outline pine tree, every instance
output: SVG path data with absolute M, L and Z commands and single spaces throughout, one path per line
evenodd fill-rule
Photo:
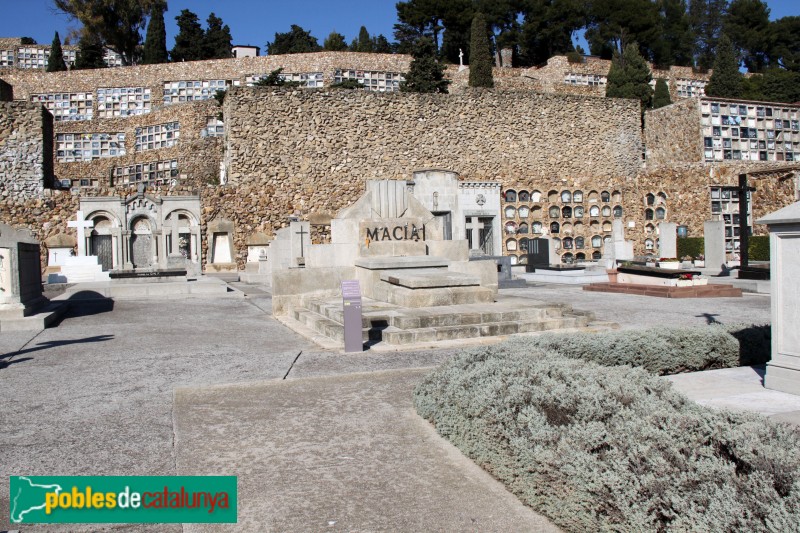
M 166 34 L 164 18 L 164 12 L 166 8 L 166 4 L 156 4 L 151 11 L 144 44 L 143 49 L 143 64 L 155 64 L 168 62 L 168 54 L 166 40 Z
M 203 42 L 205 34 L 201 26 L 198 18 L 196 14 L 187 9 L 183 9 L 179 15 L 175 17 L 178 25 L 179 31 L 175 38 L 175 45 L 170 53 L 172 62 L 203 60 Z
M 606 97 L 639 99 L 642 110 L 650 106 L 653 94 L 650 84 L 652 77 L 648 64 L 639 52 L 639 47 L 637 43 L 632 43 L 627 45 L 622 54 L 614 52 L 611 66 L 608 72 L 606 93 Z
M 472 20 L 469 62 L 469 87 L 494 87 L 492 71 L 492 60 L 491 49 L 489 43 L 487 26 L 485 16 L 481 13 L 477 13 Z
M 207 29 L 204 36 L 203 45 L 204 50 L 203 59 L 219 59 L 232 57 L 232 38 L 229 26 L 223 24 L 222 19 L 211 13 L 207 20 Z
M 104 60 L 104 56 L 105 52 L 103 42 L 97 36 L 82 34 L 78 44 L 79 47 L 74 68 L 79 70 L 86 69 L 106 68 L 106 64 Z
M 385 36 L 381 34 L 377 36 L 372 38 L 372 49 L 373 53 L 392 53 L 392 47 Z
M 405 81 L 400 84 L 400 91 L 405 92 L 430 93 L 448 93 L 447 87 L 450 82 L 444 78 L 444 66 L 437 61 L 435 54 L 435 48 L 433 42 L 430 38 L 424 37 L 418 40 L 412 53 L 413 58 L 408 72 L 403 74 Z
M 339 33 L 334 30 L 329 35 L 324 41 L 323 49 L 327 51 L 348 51 L 348 46 L 345 40 L 345 36 Z
M 60 38 L 58 32 L 55 32 L 54 38 L 50 50 L 46 71 L 49 72 L 66 71 L 67 67 L 63 55 Z
M 653 98 L 653 108 L 655 109 L 669 105 L 672 103 L 667 82 L 663 78 L 659 78 L 656 83 L 655 90 Z
M 290 31 L 285 33 L 275 33 L 275 38 L 273 42 L 268 42 L 266 46 L 268 55 L 272 55 L 302 53 L 318 52 L 322 50 L 318 43 L 317 38 L 313 36 L 310 32 L 297 25 L 291 25 Z
M 726 34 L 723 34 L 719 40 L 716 52 L 716 58 L 714 62 L 713 72 L 705 89 L 705 95 L 724 98 L 741 98 L 743 90 L 743 76 L 739 69 L 739 64 L 731 41 Z

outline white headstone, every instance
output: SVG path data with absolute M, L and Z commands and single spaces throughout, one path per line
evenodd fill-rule
M 616 219 L 612 221 L 612 235 L 613 259 L 626 261 L 634 259 L 633 248 L 633 242 L 624 240 L 624 225 L 622 219 Z
M 705 268 L 717 272 L 724 270 L 726 265 L 725 238 L 725 230 L 723 220 L 717 221 L 706 221 L 704 224 L 704 244 Z
M 658 224 L 659 232 L 659 258 L 673 258 L 677 257 L 677 223 L 661 222 Z
M 771 320 L 772 338 L 772 350 L 771 359 L 768 363 L 764 383 L 767 388 L 795 394 L 800 394 L 800 318 L 800 293 L 797 289 L 797 280 L 800 275 L 800 201 L 758 220 L 757 223 L 768 224 L 770 235 Z

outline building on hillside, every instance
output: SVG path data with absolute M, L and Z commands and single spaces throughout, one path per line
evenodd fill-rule
M 232 48 L 232 58 L 252 57 L 256 57 L 260 56 L 260 47 L 256 46 L 248 45 L 234 45 Z

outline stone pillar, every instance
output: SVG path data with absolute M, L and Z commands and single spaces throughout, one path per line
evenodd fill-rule
M 724 221 L 706 221 L 704 224 L 704 244 L 705 268 L 718 273 L 727 269 L 726 262 L 725 244 Z
M 768 364 L 764 382 L 766 388 L 800 395 L 800 330 L 797 326 L 800 322 L 800 293 L 797 289 L 797 280 L 800 275 L 800 201 L 789 206 L 758 220 L 757 223 L 767 224 L 770 232 L 771 315 L 772 345 L 771 360 Z
M 663 222 L 658 223 L 659 233 L 659 258 L 673 258 L 677 257 L 677 223 Z
M 500 50 L 501 62 L 501 66 L 504 68 L 512 68 L 513 50 L 510 48 L 504 48 Z

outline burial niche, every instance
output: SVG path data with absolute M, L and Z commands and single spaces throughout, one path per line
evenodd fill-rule
M 140 217 L 132 220 L 131 251 L 131 260 L 133 267 L 138 269 L 151 267 L 153 263 L 154 253 L 153 236 L 151 223 L 147 217 Z
M 97 256 L 103 271 L 109 271 L 114 267 L 113 262 L 112 226 L 112 222 L 105 216 L 96 216 L 93 220 L 94 224 L 90 236 L 90 255 Z

